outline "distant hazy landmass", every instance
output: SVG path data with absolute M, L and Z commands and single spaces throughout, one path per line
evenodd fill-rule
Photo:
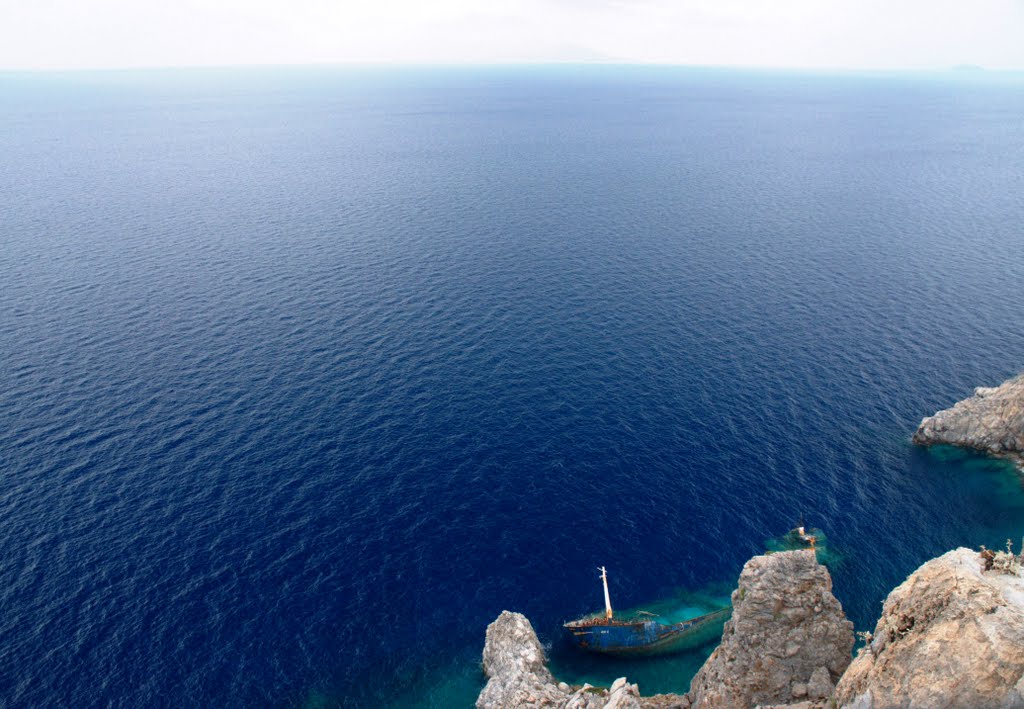
M 971 64 L 959 64 L 952 67 L 952 71 L 967 72 L 982 72 L 987 70 L 985 68 L 979 65 Z

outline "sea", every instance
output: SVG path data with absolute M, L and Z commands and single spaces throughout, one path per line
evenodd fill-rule
M 480 661 L 486 626 L 505 608 L 529 616 L 560 680 L 606 684 L 625 674 L 646 693 L 684 690 L 711 648 L 643 662 L 584 657 L 568 646 L 561 623 L 604 605 L 597 567 L 605 566 L 617 608 L 728 596 L 745 561 L 802 517 L 828 535 L 834 591 L 858 630 L 873 629 L 886 593 L 926 560 L 958 545 L 1020 548 L 1024 527 L 1024 488 L 1012 465 L 949 449 L 919 450 L 909 440 L 921 418 L 1024 369 L 1024 77 L 985 72 L 902 74 L 556 65 L 456 67 L 285 67 L 0 74 L 0 706 L 149 707 L 470 707 L 484 682 Z

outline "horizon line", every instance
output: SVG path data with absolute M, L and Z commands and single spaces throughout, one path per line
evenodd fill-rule
M 926 74 L 954 74 L 962 76 L 1007 75 L 1024 74 L 1024 68 L 991 68 L 967 63 L 935 67 L 878 67 L 827 65 L 807 66 L 791 65 L 707 64 L 664 62 L 642 62 L 623 60 L 552 60 L 474 61 L 452 61 L 422 62 L 378 60 L 299 62 L 200 64 L 144 64 L 128 66 L 44 67 L 0 67 L 0 74 L 55 74 L 117 72 L 245 69 L 356 68 L 500 68 L 561 66 L 566 67 L 631 67 L 755 71 L 778 71 L 812 73 Z

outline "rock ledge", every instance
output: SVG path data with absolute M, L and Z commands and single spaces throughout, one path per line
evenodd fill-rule
M 888 596 L 870 644 L 861 650 L 840 681 L 834 694 L 839 706 L 861 709 L 879 709 L 883 707 L 950 707 L 991 708 L 1024 707 L 1024 577 L 985 570 L 978 553 L 962 547 L 924 564 Z
M 913 442 L 921 445 L 946 444 L 973 449 L 1012 460 L 1024 470 L 1024 374 L 1020 374 L 997 387 L 977 387 L 972 396 L 957 403 L 953 407 L 938 412 L 933 416 L 923 419 L 913 437 Z
M 725 625 L 721 642 L 693 679 L 689 696 L 693 706 L 704 708 L 786 704 L 795 701 L 821 701 L 830 696 L 834 685 L 850 662 L 854 642 L 853 625 L 844 615 L 841 605 L 832 593 L 832 583 L 828 570 L 817 562 L 814 550 L 801 550 L 754 557 L 745 565 L 732 598 L 733 616 Z

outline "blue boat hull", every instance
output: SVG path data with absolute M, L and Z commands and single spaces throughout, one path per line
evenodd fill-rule
M 718 611 L 676 624 L 666 624 L 653 620 L 623 621 L 607 621 L 603 619 L 586 619 L 565 624 L 575 644 L 585 651 L 604 654 L 629 656 L 670 654 L 702 646 L 719 638 L 724 624 L 731 614 L 731 608 L 726 608 Z

